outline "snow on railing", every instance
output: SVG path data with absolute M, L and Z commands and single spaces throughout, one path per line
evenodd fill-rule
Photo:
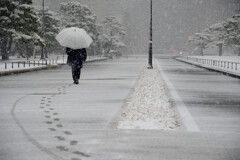
M 0 70 L 16 69 L 27 68 L 41 66 L 52 65 L 56 65 L 58 60 L 59 59 L 50 59 L 48 60 L 36 60 L 20 61 L 4 62 L 0 62 Z
M 232 72 L 235 73 L 240 73 L 240 61 L 232 61 L 226 60 L 212 59 L 208 58 L 194 57 L 183 57 L 185 56 L 181 57 L 181 58 L 186 60 L 188 61 L 192 61 L 196 63 L 201 64 L 205 66 L 209 66 L 210 67 L 219 69 Z

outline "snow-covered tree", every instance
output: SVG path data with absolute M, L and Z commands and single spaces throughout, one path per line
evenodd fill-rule
M 109 36 L 104 34 L 100 34 L 99 39 L 101 47 L 101 48 L 100 52 L 104 54 L 102 55 L 108 55 L 105 53 L 109 53 L 111 48 L 110 49 L 111 43 L 110 45 L 111 40 Z
M 54 51 L 55 50 L 59 50 L 60 46 L 58 42 L 57 42 L 55 38 L 58 33 L 59 33 L 60 29 L 60 21 L 57 17 L 56 19 L 56 13 L 47 9 L 44 12 L 44 32 L 45 48 L 46 53 L 45 57 L 47 57 L 47 54 Z M 38 14 L 40 19 L 42 16 L 42 10 L 40 10 Z M 41 30 L 41 28 L 38 29 Z
M 189 45 L 194 45 L 200 48 L 201 53 L 200 51 L 200 53 L 203 57 L 203 49 L 206 49 L 211 41 L 211 35 L 206 33 L 196 33 L 192 36 L 191 37 L 188 42 Z
M 95 54 L 92 52 L 98 52 L 99 48 L 98 42 L 99 42 L 98 38 L 99 34 L 97 29 L 96 22 L 97 17 L 96 16 L 87 6 L 85 6 L 78 2 L 64 2 L 66 3 L 61 3 L 61 6 L 59 12 L 59 16 L 61 20 L 62 23 L 61 24 L 62 28 L 73 27 L 83 28 L 92 38 L 94 42 L 93 41 L 92 47 L 88 49 L 90 53 Z
M 39 36 L 40 34 L 39 27 L 41 23 L 37 15 L 37 13 L 32 5 L 32 0 L 20 0 L 22 1 L 18 1 L 18 6 L 15 12 L 16 13 L 18 14 L 17 24 L 15 30 L 16 28 L 17 33 L 14 37 L 15 43 L 16 48 L 20 55 L 29 57 L 30 56 L 32 55 L 33 49 L 35 45 L 45 45 L 43 39 Z
M 219 56 L 222 56 L 223 46 L 225 42 L 226 32 L 226 31 L 222 23 L 217 23 L 210 26 L 210 27 L 205 30 L 205 32 L 211 35 L 211 40 L 209 44 L 211 46 L 218 46 L 219 48 Z
M 200 39 L 205 39 L 204 42 L 205 46 L 218 46 L 219 48 L 219 56 L 221 56 L 222 55 L 223 45 L 230 46 L 237 48 L 238 48 L 239 52 L 238 56 L 239 55 L 240 57 L 240 14 L 236 14 L 231 18 L 227 18 L 227 19 L 223 21 L 212 25 L 203 32 L 202 35 L 208 35 L 203 38 L 203 37 Z M 199 43 L 195 40 L 190 39 L 192 40 L 189 41 L 200 44 L 197 46 L 200 46 L 201 43 Z
M 1 49 L 2 59 L 8 59 L 9 57 L 12 46 L 14 45 L 17 51 L 21 54 L 30 53 L 30 49 L 33 45 L 34 44 L 45 44 L 39 35 L 39 33 L 38 28 L 40 24 L 40 22 L 37 16 L 37 14 L 32 6 L 32 0 L 3 0 L 5 1 L 0 1 L 0 23 L 1 45 Z
M 120 23 L 116 17 L 110 16 L 112 17 L 108 17 L 102 22 L 103 24 L 102 34 L 101 38 L 103 41 L 103 45 L 105 49 L 105 54 L 108 55 L 112 49 L 113 50 L 117 51 L 120 49 L 126 46 L 122 41 L 122 37 L 126 35 L 125 27 Z
M 13 39 L 13 34 L 15 34 L 15 19 L 19 16 L 14 13 L 17 6 L 17 5 L 14 1 L 10 0 L 3 0 L 5 1 L 0 1 L 0 42 L 1 48 L 0 46 L 1 51 L 2 59 L 9 59 L 9 55 L 11 50 Z
M 239 53 L 238 54 L 240 57 L 240 14 L 237 14 L 235 15 L 231 18 L 226 19 L 224 22 L 222 22 L 223 25 L 226 30 L 225 41 L 225 45 L 226 45 L 238 48 Z

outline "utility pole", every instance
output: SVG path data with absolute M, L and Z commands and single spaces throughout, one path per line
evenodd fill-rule
M 148 69 L 153 69 L 152 60 L 152 18 L 153 14 L 152 9 L 152 0 L 150 0 L 150 35 L 149 44 L 149 48 L 148 63 Z
M 42 37 L 44 40 L 44 34 L 45 30 L 44 27 L 45 29 L 44 18 L 45 18 L 44 13 L 44 9 L 45 11 L 44 6 L 44 0 L 42 0 Z M 42 45 L 41 58 L 42 59 L 44 59 L 44 45 Z

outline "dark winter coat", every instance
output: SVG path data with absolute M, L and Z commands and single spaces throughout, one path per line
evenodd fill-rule
M 83 61 L 86 61 L 87 57 L 87 53 L 85 48 L 81 49 L 76 49 L 76 50 L 68 48 L 66 48 L 66 52 L 68 56 L 67 63 L 69 66 L 73 66 L 82 68 Z

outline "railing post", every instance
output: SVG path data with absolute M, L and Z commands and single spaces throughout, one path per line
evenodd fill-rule
M 5 69 L 7 69 L 7 63 L 5 61 Z
M 14 67 L 14 63 L 12 61 L 12 70 Z

